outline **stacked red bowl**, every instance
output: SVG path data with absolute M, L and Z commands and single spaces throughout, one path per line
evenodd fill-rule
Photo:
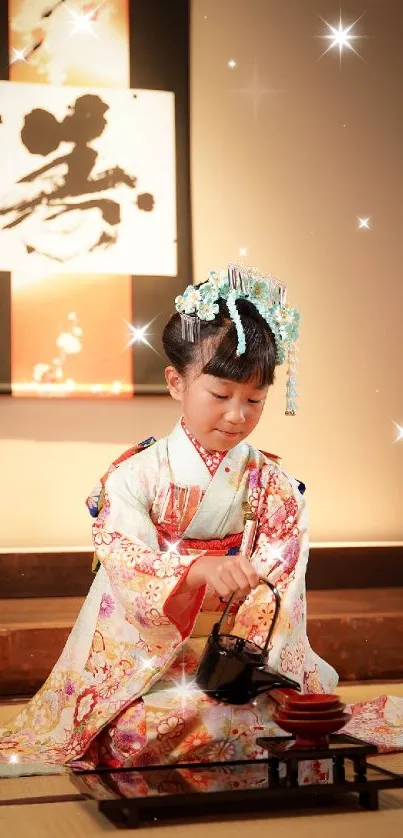
M 273 719 L 281 729 L 295 736 L 297 746 L 311 748 L 329 744 L 329 735 L 336 732 L 345 726 L 350 718 L 350 714 L 345 712 L 345 705 L 340 700 L 338 696 L 333 694 L 310 694 L 300 695 L 295 692 L 284 693 L 282 699 L 274 714 Z

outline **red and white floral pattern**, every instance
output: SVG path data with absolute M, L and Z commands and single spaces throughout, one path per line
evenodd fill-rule
M 178 555 L 161 551 L 150 511 L 156 497 L 166 498 L 172 478 L 166 458 L 166 442 L 161 441 L 114 470 L 106 482 L 103 505 L 93 528 L 95 551 L 102 564 L 65 647 L 46 683 L 6 731 L 1 731 L 0 752 L 7 761 L 12 753 L 23 761 L 47 761 L 65 764 L 77 759 L 90 767 L 102 761 L 110 765 L 159 764 L 187 758 L 198 741 L 197 754 L 208 761 L 215 755 L 254 753 L 256 726 L 272 730 L 272 705 L 267 696 L 260 696 L 255 706 L 243 708 L 224 707 L 199 691 L 186 701 L 177 686 L 182 671 L 191 682 L 205 642 L 190 639 L 191 630 L 203 602 L 203 590 L 190 595 L 175 616 L 171 605 L 180 592 L 181 583 L 198 554 Z M 237 448 L 227 454 L 236 476 L 230 502 L 236 496 L 241 516 L 244 494 L 237 495 L 237 489 L 250 473 L 260 514 L 257 545 L 252 560 L 258 570 L 262 565 L 280 590 L 284 620 L 280 619 L 272 638 L 269 662 L 276 669 L 293 673 L 305 690 L 332 691 L 337 680 L 333 669 L 315 655 L 310 648 L 303 619 L 296 620 L 295 602 L 303 602 L 308 544 L 303 503 L 294 484 L 278 465 L 268 464 L 260 452 L 246 447 L 246 455 L 237 460 Z M 238 608 L 233 632 L 262 643 L 270 622 L 273 598 L 267 586 L 259 585 Z M 230 481 L 220 470 L 209 487 L 211 520 Z M 208 549 L 209 539 L 218 538 L 204 506 L 201 519 Z M 134 476 L 135 496 L 126 501 L 124 495 L 128 475 Z M 282 559 L 279 564 L 273 545 L 280 548 Z M 199 505 L 204 496 L 196 489 Z M 199 514 L 195 503 L 193 515 Z
M 209 452 L 198 442 L 196 438 L 187 427 L 182 417 L 181 425 L 187 436 L 192 443 L 207 467 L 212 477 L 214 476 L 226 455 L 227 452 Z
M 367 742 L 377 745 L 379 751 L 386 753 L 403 749 L 403 699 L 391 696 L 382 695 L 370 701 L 358 703 L 349 708 L 352 712 L 352 717 L 343 731 L 359 738 L 364 738 Z

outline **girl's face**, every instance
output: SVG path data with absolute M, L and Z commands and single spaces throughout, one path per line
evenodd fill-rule
M 187 426 L 202 446 L 209 451 L 226 451 L 234 447 L 250 435 L 258 423 L 264 406 L 269 386 L 259 387 L 252 381 L 242 383 L 226 380 L 190 370 L 184 378 L 172 367 L 166 367 L 165 376 L 171 396 L 182 403 L 182 413 Z

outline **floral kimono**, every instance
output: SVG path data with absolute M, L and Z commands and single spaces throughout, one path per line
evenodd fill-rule
M 223 455 L 205 452 L 180 421 L 169 436 L 157 442 L 151 440 L 123 456 L 111 467 L 99 493 L 89 499 L 90 510 L 96 515 L 92 533 L 99 569 L 64 649 L 47 681 L 0 739 L 0 754 L 29 762 L 36 760 L 64 764 L 123 766 L 191 760 L 206 761 L 249 758 L 262 753 L 255 743 L 258 735 L 281 733 L 271 719 L 273 702 L 266 693 L 247 706 L 226 706 L 199 691 L 192 682 L 205 641 L 222 605 L 206 588 L 184 593 L 181 586 L 191 564 L 206 551 L 219 556 L 238 552 L 243 530 L 243 504 L 247 499 L 258 516 L 258 529 L 252 561 L 258 573 L 276 583 L 282 599 L 280 617 L 270 645 L 270 665 L 299 682 L 304 691 L 332 691 L 337 683 L 337 673 L 311 651 L 306 632 L 305 572 L 308 554 L 308 534 L 302 484 L 285 474 L 276 460 L 243 442 Z M 273 608 L 271 591 L 262 584 L 236 605 L 232 618 L 233 632 L 262 645 L 271 623 Z
M 225 454 L 205 452 L 181 421 L 166 439 L 146 441 L 117 460 L 88 504 L 95 519 L 93 537 L 99 569 L 65 647 L 47 681 L 0 739 L 1 758 L 92 767 L 100 765 L 116 767 L 198 761 L 206 762 L 256 758 L 263 753 L 256 743 L 258 735 L 282 735 L 272 718 L 273 700 L 265 693 L 246 706 L 226 706 L 200 691 L 192 681 L 208 634 L 224 605 L 206 588 L 185 593 L 181 586 L 192 563 L 205 552 L 219 556 L 238 552 L 242 539 L 243 503 L 247 500 L 258 517 L 257 539 L 251 560 L 258 573 L 276 583 L 282 599 L 280 617 L 271 641 L 269 665 L 300 683 L 303 692 L 333 691 L 338 680 L 335 671 L 311 651 L 306 632 L 305 573 L 308 554 L 308 536 L 302 484 L 285 474 L 276 460 L 243 442 Z M 234 633 L 262 646 L 272 620 L 273 608 L 270 590 L 262 584 L 234 607 L 231 619 Z M 330 776 L 321 763 L 307 763 L 305 780 L 326 781 Z M 117 783 L 125 794 L 129 781 L 140 794 L 145 780 L 119 774 Z M 263 773 L 251 768 L 244 783 L 261 782 Z M 191 777 L 193 786 L 207 782 L 195 772 Z M 190 777 L 182 770 L 181 783 L 188 789 Z M 210 788 L 220 788 L 220 777 L 210 780 Z M 242 783 L 235 769 L 233 781 L 236 788 Z

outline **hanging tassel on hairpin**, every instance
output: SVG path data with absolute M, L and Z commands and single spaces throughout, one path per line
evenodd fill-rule
M 230 290 L 235 290 L 245 295 L 249 294 L 250 288 L 251 273 L 250 269 L 243 268 L 241 265 L 231 264 L 228 267 L 228 281 Z
M 200 320 L 197 316 L 193 315 L 188 315 L 181 313 L 182 339 L 192 343 L 197 343 L 200 339 Z
M 228 267 L 228 279 L 230 290 L 240 290 L 240 272 L 238 267 L 231 263 Z
M 288 362 L 286 390 L 286 408 L 285 415 L 292 416 L 296 416 L 298 391 L 296 389 L 297 375 L 298 353 L 297 343 L 295 341 L 289 348 L 287 358 Z

